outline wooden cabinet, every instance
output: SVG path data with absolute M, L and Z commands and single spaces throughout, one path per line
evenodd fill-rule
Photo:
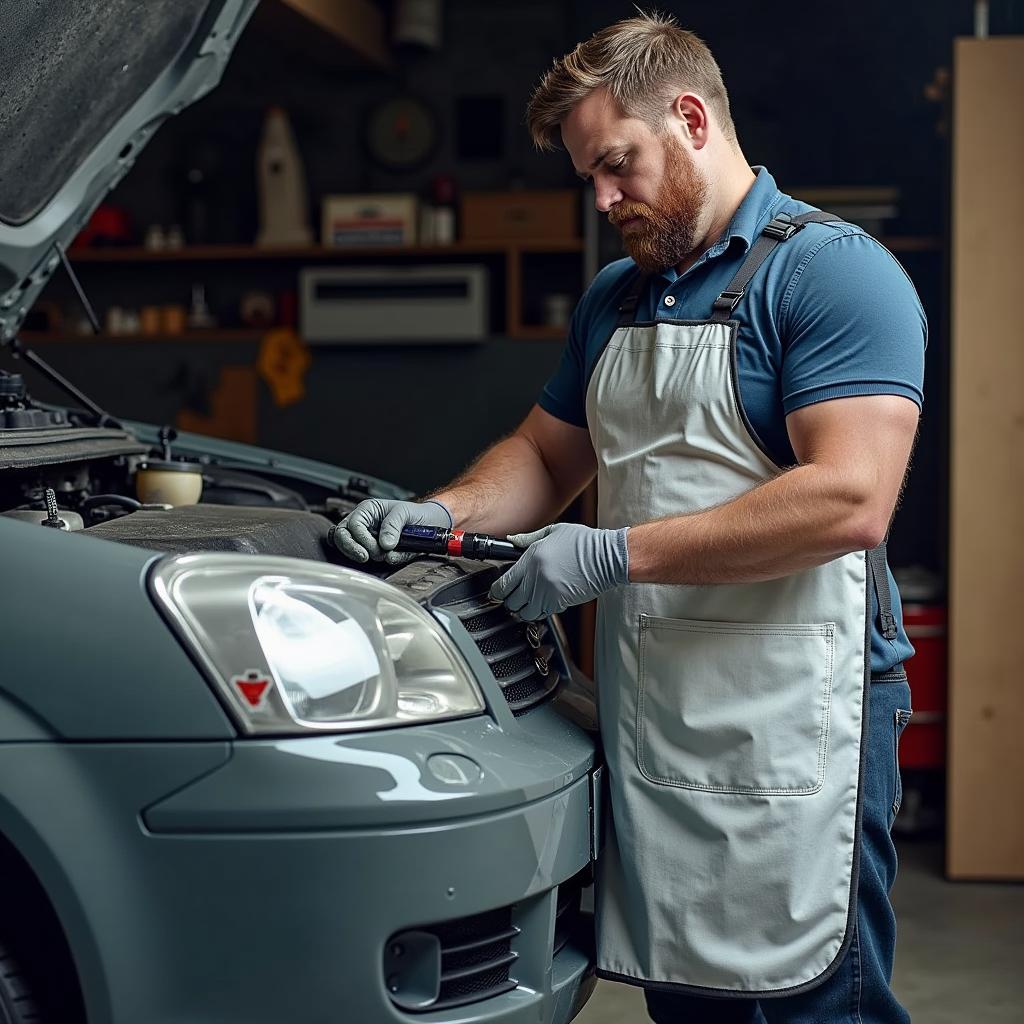
M 947 871 L 953 878 L 1024 879 L 1024 803 L 1019 788 L 1024 775 L 1024 633 L 1021 623 L 1024 579 L 1024 321 L 1020 312 L 1021 240 L 1024 235 L 1024 128 L 1024 38 L 959 39 L 955 45 L 953 136 L 950 567 L 950 634 L 948 816 Z

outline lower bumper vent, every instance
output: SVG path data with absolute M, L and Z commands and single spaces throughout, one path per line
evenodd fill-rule
M 556 957 L 579 927 L 581 918 L 581 896 L 585 883 L 583 877 L 589 873 L 589 869 L 563 883 L 557 888 L 556 913 L 552 958 Z
M 501 909 L 396 934 L 386 944 L 383 963 L 385 984 L 393 1002 L 405 1011 L 422 1012 L 453 1008 L 488 999 L 517 988 L 517 981 L 509 975 L 518 954 L 511 950 L 512 939 L 520 932 L 511 922 L 511 907 Z

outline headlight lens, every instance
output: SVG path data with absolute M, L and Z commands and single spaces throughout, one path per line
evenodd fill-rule
M 172 557 L 158 564 L 152 579 L 154 594 L 182 637 L 206 668 L 245 732 L 269 733 L 363 729 L 465 716 L 483 711 L 483 699 L 458 650 L 433 618 L 397 588 L 355 571 L 291 559 L 217 554 Z

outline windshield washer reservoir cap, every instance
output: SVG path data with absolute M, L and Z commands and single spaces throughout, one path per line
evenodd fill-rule
M 148 470 L 164 472 L 175 472 L 202 473 L 203 467 L 200 463 L 179 460 L 150 459 L 140 463 L 137 467 L 137 471 L 143 471 Z

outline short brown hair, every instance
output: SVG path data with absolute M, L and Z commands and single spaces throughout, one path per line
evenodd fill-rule
M 544 74 L 529 100 L 526 120 L 536 148 L 544 150 L 556 149 L 560 124 L 577 104 L 596 89 L 604 86 L 626 115 L 641 118 L 657 130 L 665 123 L 665 105 L 673 88 L 690 87 L 707 101 L 726 139 L 735 143 L 736 134 L 720 69 L 706 44 L 695 34 L 679 27 L 673 16 L 651 12 L 618 22 L 600 31 L 561 58 Z

